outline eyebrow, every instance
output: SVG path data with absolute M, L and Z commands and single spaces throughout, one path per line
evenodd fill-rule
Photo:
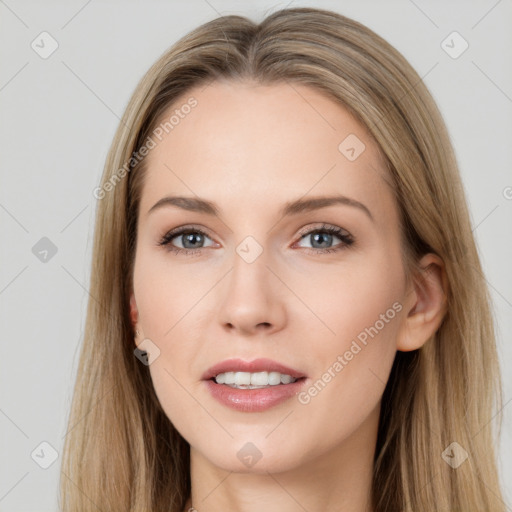
M 279 213 L 281 217 L 290 216 L 312 211 L 338 204 L 354 207 L 361 210 L 374 222 L 374 217 L 368 208 L 362 203 L 354 199 L 341 195 L 329 196 L 313 197 L 305 199 L 300 198 L 286 203 Z M 218 216 L 220 212 L 218 207 L 213 202 L 203 199 L 195 197 L 175 196 L 170 196 L 162 198 L 149 209 L 148 215 L 158 209 L 164 207 L 173 206 L 184 210 L 201 213 L 213 216 Z

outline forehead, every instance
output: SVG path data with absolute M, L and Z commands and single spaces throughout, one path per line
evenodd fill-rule
M 266 210 L 274 201 L 277 209 L 285 201 L 306 195 L 341 193 L 363 202 L 376 204 L 391 196 L 386 184 L 387 179 L 379 149 L 364 127 L 340 104 L 316 89 L 300 84 L 284 83 L 264 85 L 249 82 L 217 81 L 207 86 L 197 87 L 186 92 L 167 109 L 160 125 L 161 140 L 154 138 L 156 145 L 146 157 L 147 171 L 140 211 L 146 211 L 166 193 L 212 198 L 217 202 L 244 207 L 261 204 Z

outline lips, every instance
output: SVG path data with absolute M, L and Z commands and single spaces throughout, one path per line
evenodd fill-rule
M 263 358 L 259 358 L 249 362 L 238 359 L 228 359 L 217 364 L 208 369 L 202 376 L 202 380 L 209 380 L 222 373 L 231 372 L 246 372 L 253 373 L 266 371 L 269 372 L 277 372 L 288 375 L 296 379 L 300 379 L 306 376 L 299 371 L 272 360 Z
M 293 368 L 269 359 L 260 358 L 249 362 L 238 359 L 229 359 L 215 365 L 208 369 L 202 376 L 205 388 L 213 398 L 223 405 L 240 412 L 263 412 L 285 402 L 289 404 L 291 399 L 301 391 L 307 383 L 308 379 L 305 374 Z M 257 374 L 261 372 L 275 372 L 279 374 L 292 377 L 295 381 L 286 383 L 282 379 L 280 384 L 270 384 L 256 388 L 239 387 L 217 382 L 215 378 L 220 374 L 240 375 L 240 372 L 244 374 Z
M 278 385 L 257 389 L 242 389 L 232 388 L 223 384 L 218 384 L 212 379 L 203 381 L 205 388 L 210 394 L 215 399 L 224 406 L 236 411 L 245 413 L 254 412 L 263 412 L 268 410 L 281 404 L 292 404 L 291 399 L 303 390 L 307 381 L 305 377 L 292 383 Z

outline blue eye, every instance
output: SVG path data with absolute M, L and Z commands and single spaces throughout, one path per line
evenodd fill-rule
M 197 228 L 184 228 L 180 228 L 169 232 L 163 237 L 159 243 L 160 246 L 165 246 L 170 250 L 177 253 L 181 253 L 183 252 L 191 254 L 197 252 L 204 247 L 198 247 L 196 246 L 204 242 L 204 238 L 209 238 L 205 232 Z M 176 247 L 171 243 L 175 238 L 181 240 L 183 247 Z
M 324 245 L 323 247 L 313 247 L 313 249 L 318 249 L 313 252 L 330 253 L 338 251 L 348 247 L 354 243 L 354 238 L 347 231 L 335 226 L 324 225 L 324 226 L 306 232 L 301 234 L 301 240 L 309 238 L 312 242 L 314 244 Z M 334 247 L 325 247 L 325 243 L 328 245 L 332 242 L 333 238 L 337 238 L 341 240 L 342 243 Z
M 345 249 L 354 243 L 354 238 L 345 230 L 335 226 L 323 225 L 323 226 L 301 233 L 300 241 L 310 237 L 311 243 L 322 247 L 305 248 L 314 254 L 336 252 Z M 172 230 L 164 235 L 158 244 L 177 254 L 182 253 L 191 256 L 199 253 L 208 246 L 203 246 L 205 239 L 212 240 L 205 232 L 198 228 L 192 227 L 183 227 L 175 230 Z M 342 241 L 334 247 L 325 247 L 326 244 L 330 245 L 335 237 Z M 175 238 L 181 241 L 182 247 L 177 247 L 172 243 Z M 214 246 L 212 243 L 209 247 Z

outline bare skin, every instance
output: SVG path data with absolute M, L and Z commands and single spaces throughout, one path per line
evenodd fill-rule
M 371 511 L 371 480 L 381 399 L 397 350 L 409 351 L 421 347 L 439 327 L 445 310 L 443 262 L 433 254 L 422 257 L 421 265 L 429 268 L 421 286 L 406 283 L 401 254 L 398 210 L 377 147 L 363 127 L 342 107 L 314 89 L 298 84 L 263 86 L 245 82 L 214 82 L 206 88 L 191 89 L 170 110 L 194 96 L 199 103 L 148 155 L 148 173 L 141 197 L 131 311 L 134 326 L 161 351 L 149 368 L 157 396 L 170 420 L 190 445 L 192 494 L 184 510 L 249 512 L 332 511 L 355 512 Z M 265 356 L 305 373 L 303 403 L 296 396 L 263 412 L 242 412 L 222 405 L 210 395 L 201 376 L 210 366 L 234 356 L 248 361 Z M 279 211 L 288 201 L 340 194 L 364 204 L 367 209 L 340 203 L 283 217 Z M 147 213 L 164 196 L 201 197 L 217 204 L 219 215 L 188 211 L 168 205 Z M 157 244 L 168 231 L 181 227 L 200 228 L 207 236 L 192 241 L 178 234 L 169 244 L 193 254 L 177 253 Z M 352 162 L 337 147 L 351 133 L 365 144 L 365 150 Z M 264 251 L 250 264 L 235 250 L 250 235 Z M 249 442 L 258 448 L 262 458 L 249 468 L 236 454 Z M 365 329 L 383 324 L 371 338 L 351 357 L 344 356 Z M 338 227 L 353 237 L 352 245 L 322 230 L 323 225 Z M 321 378 L 329 382 L 317 393 L 307 391 Z M 340 354 L 346 363 L 339 372 L 332 369 Z M 256 245 L 243 246 L 254 252 Z M 332 378 L 322 377 L 330 369 Z

